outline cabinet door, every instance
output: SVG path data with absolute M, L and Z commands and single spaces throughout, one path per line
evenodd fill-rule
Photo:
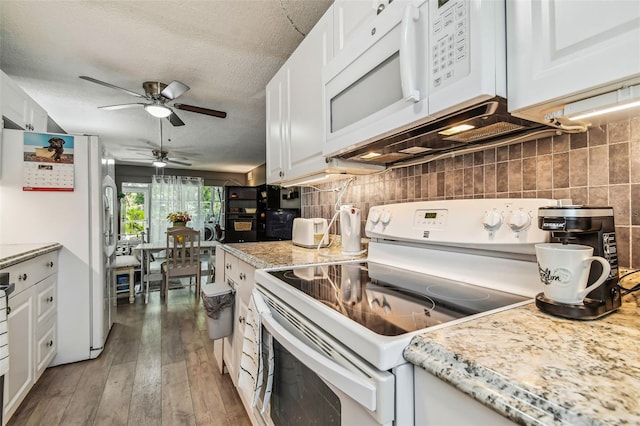
M 23 129 L 25 128 L 25 114 L 27 106 L 27 94 L 12 80 L 3 72 L 0 74 L 2 105 L 2 115 L 11 121 L 16 125 Z
M 507 2 L 508 93 L 509 111 L 516 111 L 544 102 L 554 100 L 569 102 L 577 99 L 570 97 L 576 93 L 591 88 L 597 88 L 597 93 L 602 93 L 620 88 L 615 83 L 634 75 L 640 80 L 640 1 L 582 1 L 552 0 L 546 1 L 520 0 Z
M 284 177 L 284 158 L 287 148 L 285 126 L 285 120 L 288 120 L 288 104 L 287 100 L 288 92 L 288 68 L 284 65 L 266 86 L 266 182 L 272 184 L 281 182 Z
M 289 161 L 285 165 L 285 174 L 287 179 L 291 179 L 319 171 L 327 167 L 322 151 L 324 140 L 324 90 L 322 82 L 322 69 L 332 57 L 333 49 L 333 16 L 330 9 L 317 23 L 291 56 L 286 65 L 289 69 L 290 76 L 289 87 L 289 109 L 290 113 L 289 130 Z
M 5 405 L 5 419 L 9 418 L 17 408 L 31 388 L 34 381 L 34 352 L 35 336 L 33 287 L 25 290 L 9 299 L 10 312 L 8 316 L 9 356 L 9 371 L 5 377 L 4 401 Z
M 48 115 L 46 111 L 38 104 L 31 100 L 28 103 L 27 120 L 31 127 L 31 130 L 35 132 L 47 132 L 47 127 Z
M 335 0 L 333 8 L 333 34 L 334 32 L 333 42 L 335 55 L 344 48 L 348 43 L 350 36 L 354 30 L 368 20 L 376 16 L 376 10 L 381 5 L 385 8 L 387 2 L 382 0 Z

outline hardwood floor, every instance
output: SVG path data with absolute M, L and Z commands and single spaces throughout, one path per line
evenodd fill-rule
M 229 376 L 221 375 L 215 364 L 212 341 L 208 338 L 205 314 L 200 300 L 195 298 L 194 289 L 170 289 L 168 304 L 160 303 L 159 292 L 151 292 L 149 304 L 145 306 L 142 295 L 138 295 L 134 304 L 129 304 L 126 296 L 118 300 L 118 316 L 108 338 L 105 349 L 97 359 L 48 368 L 9 422 L 9 426 L 26 425 L 168 425 L 250 425 L 250 421 Z

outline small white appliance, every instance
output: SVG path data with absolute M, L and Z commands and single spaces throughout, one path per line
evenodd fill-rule
M 340 231 L 342 250 L 343 254 L 353 254 L 361 252 L 361 234 L 360 230 L 361 210 L 350 205 L 342 205 L 340 208 Z
M 349 42 L 323 69 L 325 128 L 326 137 L 322 155 L 373 164 L 389 164 L 440 151 L 463 148 L 468 144 L 499 137 L 520 135 L 545 126 L 509 116 L 506 106 L 506 32 L 504 0 L 396 0 L 387 5 L 379 15 L 354 30 Z
M 415 335 L 532 302 L 540 287 L 534 245 L 549 239 L 536 225 L 538 207 L 557 204 L 553 199 L 471 199 L 420 202 L 374 206 L 370 209 L 365 228 L 369 241 L 367 261 L 341 262 L 257 271 L 253 297 L 261 313 L 263 353 L 273 355 L 273 370 L 262 376 L 274 380 L 271 394 L 265 391 L 260 396 L 267 405 L 265 412 L 255 414 L 266 424 L 292 424 L 294 418 L 300 424 L 379 425 L 413 425 L 413 366 L 404 359 L 403 352 Z M 269 388 L 266 379 L 262 388 Z
M 0 186 L 0 202 L 3 207 L 0 217 L 0 232 L 3 244 L 57 242 L 63 246 L 59 253 L 59 262 L 57 292 L 57 333 L 58 339 L 57 354 L 51 365 L 65 364 L 97 357 L 101 353 L 116 315 L 116 297 L 111 270 L 115 254 L 117 218 L 116 210 L 117 194 L 114 178 L 115 174 L 114 161 L 110 159 L 97 136 L 60 135 L 66 137 L 73 137 L 73 148 L 65 144 L 64 153 L 73 153 L 73 191 L 24 191 L 24 137 L 27 132 L 4 129 L 2 135 L 2 164 Z
M 328 225 L 327 219 L 321 218 L 293 218 L 292 241 L 295 245 L 307 248 L 315 248 L 319 245 L 323 247 L 327 246 L 329 242 L 328 233 L 327 231 Z

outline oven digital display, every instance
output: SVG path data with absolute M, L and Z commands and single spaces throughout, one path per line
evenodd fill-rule
M 437 212 L 426 212 L 424 216 L 425 219 L 436 219 L 437 217 Z
M 438 0 L 438 8 L 440 8 L 450 1 L 451 0 Z

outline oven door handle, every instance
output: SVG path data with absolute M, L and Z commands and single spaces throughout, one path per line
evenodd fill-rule
M 339 389 L 361 405 L 371 411 L 376 411 L 376 386 L 359 375 L 343 367 L 329 358 L 324 356 L 317 351 L 300 340 L 283 327 L 269 314 L 262 314 L 261 319 L 263 325 L 273 337 L 293 355 L 320 377 Z

